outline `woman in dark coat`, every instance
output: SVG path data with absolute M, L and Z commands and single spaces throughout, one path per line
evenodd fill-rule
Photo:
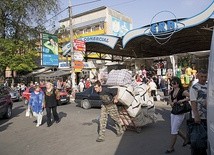
M 50 127 L 51 125 L 51 109 L 53 114 L 54 120 L 57 123 L 59 123 L 59 117 L 57 111 L 57 99 L 61 98 L 60 97 L 60 95 L 58 91 L 59 90 L 55 90 L 52 83 L 48 82 L 46 85 L 45 98 L 45 104 L 47 115 L 47 127 Z

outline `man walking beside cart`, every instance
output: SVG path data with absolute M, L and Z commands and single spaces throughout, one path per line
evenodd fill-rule
M 94 86 L 95 90 L 99 95 L 103 103 L 101 107 L 101 113 L 100 122 L 99 135 L 96 141 L 99 142 L 103 142 L 105 139 L 105 133 L 108 117 L 109 114 L 113 120 L 114 120 L 116 124 L 115 123 L 117 134 L 117 136 L 121 136 L 122 134 L 122 126 L 120 120 L 118 111 L 117 107 L 115 103 L 117 103 L 118 102 L 117 97 L 117 93 L 118 89 L 116 88 L 112 88 L 102 87 L 100 81 L 96 81 Z

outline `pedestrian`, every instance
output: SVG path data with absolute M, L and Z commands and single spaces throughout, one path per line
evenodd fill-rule
M 154 82 L 152 78 L 151 78 L 148 84 L 151 94 L 152 98 L 153 96 L 155 100 L 157 100 L 156 97 L 157 86 L 155 82 Z
M 171 136 L 170 145 L 166 152 L 164 153 L 170 153 L 174 152 L 174 146 L 176 142 L 177 138 L 177 134 L 178 135 L 182 138 L 184 142 L 183 141 L 183 146 L 185 146 L 188 144 L 188 140 L 186 136 L 180 129 L 182 123 L 185 117 L 185 113 L 176 115 L 171 113 Z M 184 101 L 189 101 L 189 93 L 185 90 L 184 89 L 181 83 L 181 80 L 177 77 L 173 77 L 171 82 L 172 88 L 171 92 L 170 93 L 170 105 L 173 107 L 174 104 L 180 104 L 186 102 Z
M 103 142 L 105 139 L 105 132 L 108 118 L 108 114 L 114 120 L 116 128 L 117 134 L 117 136 L 121 136 L 122 134 L 122 126 L 120 120 L 118 111 L 117 107 L 115 103 L 119 102 L 118 101 L 117 96 L 117 88 L 112 88 L 104 87 L 102 86 L 100 81 L 96 81 L 94 86 L 95 90 L 99 95 L 101 100 L 102 100 L 101 111 L 100 122 L 99 135 L 96 141 L 99 142 Z
M 39 127 L 42 123 L 43 112 L 44 106 L 44 94 L 40 88 L 39 85 L 36 85 L 34 91 L 31 93 L 29 102 L 29 106 L 28 108 L 32 110 L 33 114 L 33 117 L 34 115 L 37 119 L 37 122 L 36 127 Z
M 50 127 L 52 123 L 51 120 L 51 109 L 53 114 L 54 120 L 57 123 L 59 123 L 59 117 L 57 111 L 57 101 L 60 97 L 59 91 L 55 89 L 54 88 L 52 83 L 48 82 L 46 84 L 45 99 L 45 104 L 47 116 L 47 127 Z
M 79 92 L 83 92 L 84 88 L 84 86 L 83 79 L 80 79 L 80 81 L 78 85 L 79 91 Z
M 85 89 L 88 89 L 91 85 L 90 79 L 88 77 L 85 82 Z
M 197 83 L 193 85 L 190 89 L 190 98 L 192 110 L 192 118 L 193 118 L 195 123 L 199 124 L 203 124 L 207 129 L 207 71 L 205 70 L 200 70 L 197 75 L 198 81 Z M 199 149 L 191 148 L 192 155 L 207 155 L 206 148 L 202 149 Z

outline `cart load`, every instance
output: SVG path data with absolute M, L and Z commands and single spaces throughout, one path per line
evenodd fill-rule
M 142 84 L 138 85 L 133 83 L 130 71 L 124 69 L 122 70 L 112 70 L 109 74 L 106 84 L 111 86 L 111 88 L 118 88 L 118 100 L 122 105 L 119 109 L 120 116 L 122 124 L 128 126 L 142 126 L 155 122 L 156 118 L 155 111 L 155 107 L 153 97 L 150 97 L 148 92 L 149 88 L 146 84 Z

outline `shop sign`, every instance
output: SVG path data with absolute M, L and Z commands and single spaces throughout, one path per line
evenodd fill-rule
M 74 50 L 81 51 L 86 51 L 86 48 L 85 41 L 80 40 L 76 39 L 74 39 Z
M 74 60 L 77 61 L 83 61 L 84 58 L 82 53 L 80 52 L 74 52 Z
M 87 42 L 91 42 L 103 44 L 108 46 L 112 48 L 112 50 L 115 46 L 118 40 L 118 37 L 110 36 L 102 35 L 99 35 L 95 36 L 91 36 L 80 38 L 78 38 L 86 42 L 87 44 Z
M 84 65 L 82 61 L 74 61 L 74 69 L 81 69 L 85 66 Z
M 162 11 L 156 14 L 151 20 L 151 21 L 150 25 L 144 26 L 140 28 L 133 30 L 132 30 L 128 32 L 123 36 L 122 41 L 123 49 L 127 44 L 128 42 L 134 38 L 145 35 L 152 36 L 153 36 L 156 41 L 161 44 L 163 44 L 167 42 L 175 32 L 188 28 L 193 27 L 202 23 L 208 19 L 209 19 L 212 14 L 213 14 L 214 6 L 214 0 L 206 9 L 201 11 L 202 12 L 198 14 L 189 18 L 181 19 L 177 19 L 175 15 L 172 12 L 168 11 Z M 155 21 L 159 21 L 155 18 L 157 18 L 157 16 L 165 17 L 167 16 L 162 14 L 165 13 L 166 13 L 168 17 L 170 14 L 172 20 L 168 20 L 159 22 L 153 22 Z

